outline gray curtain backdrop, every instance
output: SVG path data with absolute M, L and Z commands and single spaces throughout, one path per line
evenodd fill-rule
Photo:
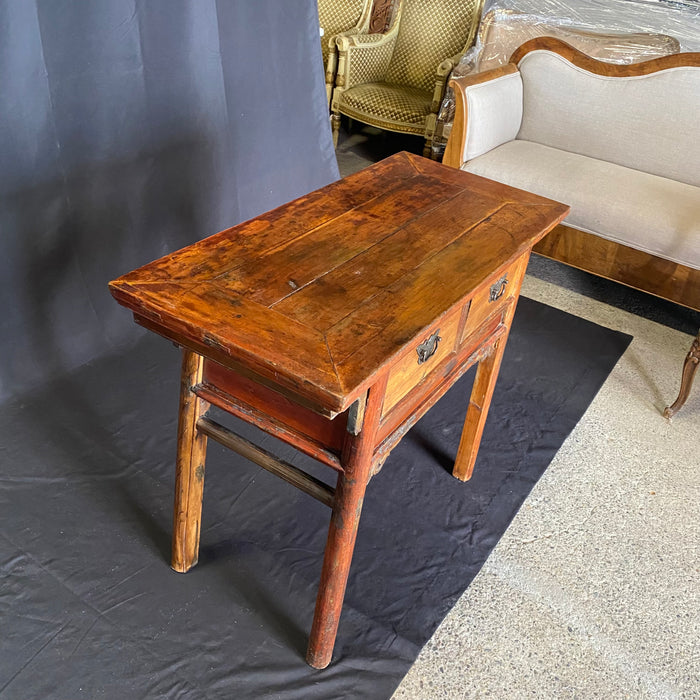
M 0 0 L 0 379 L 0 401 L 27 390 L 106 353 L 117 352 L 134 342 L 141 332 L 108 294 L 107 281 L 155 258 L 281 204 L 339 177 L 329 130 L 315 0 Z

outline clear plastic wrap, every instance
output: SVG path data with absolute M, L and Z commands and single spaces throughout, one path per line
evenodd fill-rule
M 487 0 L 474 47 L 468 51 L 453 71 L 453 76 L 461 76 L 494 68 L 506 63 L 515 49 L 530 39 L 541 36 L 554 36 L 599 60 L 624 64 L 638 62 L 681 51 L 700 51 L 700 0 Z M 449 87 L 440 109 L 433 145 L 433 155 L 439 159 L 444 151 L 454 114 L 454 97 Z

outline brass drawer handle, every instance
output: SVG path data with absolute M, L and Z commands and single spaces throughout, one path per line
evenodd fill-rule
M 507 275 L 505 275 L 490 287 L 489 303 L 493 302 L 497 300 L 502 296 L 505 291 L 507 284 L 508 284 Z
M 418 356 L 418 364 L 421 364 L 427 361 L 437 350 L 438 342 L 442 339 L 439 335 L 440 329 L 437 329 L 433 334 L 416 348 Z

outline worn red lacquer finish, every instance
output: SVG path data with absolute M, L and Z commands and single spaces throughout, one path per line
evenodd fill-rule
M 471 474 L 531 247 L 568 214 L 567 206 L 402 152 L 360 172 L 129 273 L 109 285 L 115 298 L 133 311 L 137 322 L 179 344 L 184 348 L 172 567 L 184 572 L 197 561 L 206 438 L 212 438 L 237 451 L 333 508 L 307 659 L 316 668 L 326 667 L 331 658 L 363 500 L 367 483 L 405 433 L 474 362 L 479 365 L 453 474 L 464 481 Z M 334 469 L 338 475 L 335 490 L 210 420 L 206 414 L 210 403 L 252 423 Z

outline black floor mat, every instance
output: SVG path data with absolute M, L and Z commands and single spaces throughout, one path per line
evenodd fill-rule
M 237 698 L 389 698 L 426 641 L 477 572 L 567 435 L 576 425 L 631 338 L 527 299 L 521 298 L 472 481 L 463 484 L 448 473 L 458 445 L 473 369 L 407 434 L 368 489 L 332 665 L 317 672 L 304 663 L 329 514 L 326 507 L 213 443 L 209 449 L 199 565 L 185 576 L 168 568 L 180 355 L 162 339 L 147 336 L 127 354 L 94 363 L 32 395 L 2 406 L 0 419 L 0 698 Z M 329 479 L 331 472 L 284 447 L 281 456 Z

